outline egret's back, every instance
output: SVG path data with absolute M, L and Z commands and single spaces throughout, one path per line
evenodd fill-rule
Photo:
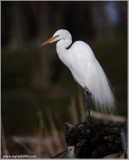
M 111 89 L 107 78 L 102 68 L 99 63 L 95 57 L 93 52 L 89 46 L 85 43 L 81 41 L 76 41 L 69 50 L 69 54 L 70 64 L 72 66 L 70 69 L 74 78 L 83 88 L 86 87 L 90 90 L 92 97 L 93 100 L 97 108 L 104 112 L 109 111 L 115 107 L 115 98 L 113 93 Z

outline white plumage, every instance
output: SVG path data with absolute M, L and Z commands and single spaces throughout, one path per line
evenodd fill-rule
M 68 49 L 66 48 L 70 46 L 71 42 L 72 44 L 72 39 L 71 35 L 67 30 L 61 29 L 56 32 L 50 40 L 42 44 L 41 46 L 45 45 L 45 44 L 57 41 L 56 47 L 57 53 L 60 59 L 70 70 L 76 82 L 78 82 L 83 88 L 87 87 L 91 94 L 91 97 L 95 104 L 96 108 L 106 112 L 115 107 L 115 99 L 107 78 L 101 66 L 97 60 L 90 46 L 82 41 L 77 41 L 73 43 L 71 47 Z

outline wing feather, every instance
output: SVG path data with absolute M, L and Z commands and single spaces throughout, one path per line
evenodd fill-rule
M 69 50 L 71 58 L 71 67 L 72 67 L 71 71 L 74 78 L 84 89 L 85 85 L 91 92 L 92 94 L 92 98 L 96 105 L 98 109 L 99 109 L 102 111 L 110 110 L 114 105 L 115 107 L 115 100 L 114 95 L 110 87 L 109 82 L 106 75 L 103 70 L 101 66 L 94 55 L 94 54 L 89 45 L 81 41 L 76 41 Z

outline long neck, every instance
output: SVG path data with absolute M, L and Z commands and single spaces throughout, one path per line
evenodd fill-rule
M 66 40 L 63 39 L 57 42 L 56 47 L 57 53 L 62 62 L 67 66 L 68 66 L 69 60 L 68 62 L 68 57 L 69 55 L 67 47 L 70 46 L 71 42 L 72 44 L 72 39 L 71 38 L 69 39 L 64 39 Z
M 72 42 L 72 39 L 61 39 L 63 40 L 59 40 L 56 45 L 57 52 L 62 52 L 60 53 L 67 52 L 67 47 L 69 47 Z

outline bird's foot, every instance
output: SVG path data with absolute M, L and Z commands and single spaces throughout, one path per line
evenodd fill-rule
M 85 119 L 83 123 L 86 124 L 91 124 L 92 123 L 91 119 L 88 119 L 88 121 L 86 120 Z
M 91 124 L 92 122 L 91 123 L 91 119 L 92 118 L 88 117 L 88 123 Z

